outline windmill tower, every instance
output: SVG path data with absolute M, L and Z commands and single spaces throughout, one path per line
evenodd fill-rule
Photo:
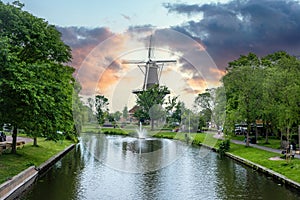
M 151 34 L 148 50 L 148 60 L 146 61 L 126 61 L 126 60 L 121 63 L 126 64 L 136 64 L 139 68 L 143 74 L 144 76 L 143 88 L 142 89 L 134 90 L 132 93 L 137 94 L 150 88 L 154 85 L 159 83 L 163 67 L 165 63 L 174 63 L 177 61 L 175 60 L 152 60 L 153 54 L 152 40 L 152 36 Z

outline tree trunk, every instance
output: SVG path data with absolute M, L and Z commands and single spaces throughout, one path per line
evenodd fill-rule
M 269 131 L 268 130 L 268 126 L 266 126 L 266 132 L 265 143 L 268 144 L 269 142 L 268 141 L 268 137 Z
M 268 126 L 268 123 L 267 123 L 263 125 L 265 126 L 263 127 L 267 127 L 265 129 L 265 143 L 268 144 L 269 142 L 268 141 L 269 131 L 269 127 L 270 129 L 272 128 Z
M 280 133 L 280 144 L 283 144 L 283 132 L 281 128 Z M 282 147 L 283 147 L 283 146 L 282 145 Z
M 290 130 L 288 126 L 287 128 L 287 141 L 286 154 L 286 158 L 287 162 L 289 162 L 291 158 L 291 153 L 290 144 L 290 140 L 289 135 L 290 137 Z
M 247 147 L 250 146 L 249 143 L 249 135 L 251 128 L 251 127 L 250 123 L 247 123 L 247 128 L 246 141 L 246 145 Z
M 258 136 L 258 131 L 257 124 L 255 124 L 255 140 L 257 141 L 255 141 L 257 144 Z
M 33 140 L 33 146 L 37 146 L 35 147 L 39 146 L 37 144 L 37 137 L 34 137 Z
M 13 126 L 12 141 L 12 148 L 11 152 L 12 154 L 16 154 L 16 149 L 17 135 L 17 127 L 15 126 Z
M 154 119 L 151 118 L 151 129 L 153 132 L 154 128 Z

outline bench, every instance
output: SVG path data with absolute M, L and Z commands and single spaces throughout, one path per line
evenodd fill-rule
M 0 154 L 1 156 L 2 152 L 8 150 L 11 146 L 9 143 L 5 142 L 0 142 Z
M 7 150 L 11 148 L 12 146 L 12 142 L 0 142 L 0 154 L 1 156 L 2 152 Z M 17 141 L 16 144 L 16 148 L 23 148 L 25 144 L 25 141 Z
M 23 148 L 25 144 L 25 141 L 17 141 L 16 143 L 16 147 L 19 148 Z

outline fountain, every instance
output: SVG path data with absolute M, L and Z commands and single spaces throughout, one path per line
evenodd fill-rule
M 147 135 L 147 130 L 142 127 L 142 122 L 140 122 L 139 125 L 139 129 L 136 129 L 137 135 L 139 139 L 145 139 Z

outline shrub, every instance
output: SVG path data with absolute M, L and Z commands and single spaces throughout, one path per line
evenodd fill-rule
M 217 145 L 219 146 L 218 151 L 220 154 L 220 155 L 224 155 L 225 153 L 225 152 L 229 151 L 230 147 L 230 140 L 228 139 L 226 139 L 222 141 Z

